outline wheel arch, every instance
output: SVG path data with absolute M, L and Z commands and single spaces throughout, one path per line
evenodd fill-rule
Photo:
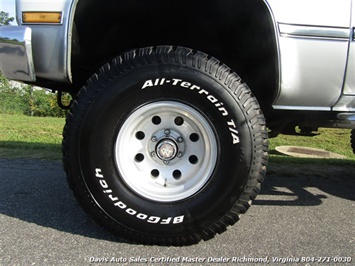
M 72 69 L 75 88 L 80 88 L 85 82 L 101 65 L 125 51 L 141 47 L 160 45 L 179 45 L 202 51 L 215 57 L 225 63 L 241 76 L 255 94 L 263 108 L 270 106 L 278 91 L 278 74 L 279 64 L 276 34 L 273 18 L 270 9 L 265 1 L 249 0 L 199 1 L 175 0 L 167 1 L 157 0 L 148 2 L 143 0 L 121 1 L 79 0 L 76 8 L 74 20 L 75 24 L 74 41 L 72 56 Z

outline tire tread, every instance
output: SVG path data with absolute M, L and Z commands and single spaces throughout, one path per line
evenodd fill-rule
M 114 231 L 133 241 L 147 244 L 168 245 L 188 245 L 197 243 L 202 240 L 207 240 L 226 231 L 227 227 L 236 223 L 239 219 L 249 208 L 259 192 L 266 173 L 266 167 L 268 160 L 268 139 L 265 120 L 260 107 L 247 85 L 228 67 L 216 59 L 201 52 L 186 48 L 169 46 L 154 46 L 130 51 L 115 59 L 110 63 L 105 65 L 87 81 L 87 83 L 79 92 L 71 107 L 71 111 L 66 119 L 66 124 L 63 131 L 63 137 L 62 148 L 64 169 L 66 173 L 69 186 L 73 191 L 76 198 L 96 221 L 102 220 L 102 215 L 106 217 L 105 226 Z M 83 113 L 89 108 L 90 102 L 97 95 L 107 82 L 119 75 L 135 67 L 147 65 L 156 62 L 168 62 L 192 67 L 201 70 L 214 76 L 229 89 L 229 93 L 235 98 L 237 103 L 245 110 L 246 119 L 249 123 L 252 133 L 254 154 L 258 155 L 253 158 L 252 166 L 246 188 L 233 208 L 223 217 L 209 228 L 197 233 L 173 238 L 166 238 L 146 237 L 122 228 L 118 228 L 93 202 L 87 203 L 84 185 L 79 179 L 80 172 L 75 166 L 77 162 L 74 156 L 75 152 L 66 152 L 76 147 L 72 132 L 74 128 L 80 127 L 81 121 L 75 113 L 79 112 Z M 97 91 L 88 90 L 89 84 L 96 84 Z M 353 130 L 352 139 L 352 147 L 355 153 L 355 139 Z

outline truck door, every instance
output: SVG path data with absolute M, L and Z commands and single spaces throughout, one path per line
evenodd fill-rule
M 280 63 L 280 91 L 272 106 L 276 109 L 301 110 L 330 111 L 342 98 L 344 89 L 344 78 L 348 61 L 350 29 L 351 0 L 268 0 L 278 28 L 278 36 Z M 349 79 L 354 83 L 354 76 L 348 75 Z M 355 71 L 351 70 L 349 66 L 349 74 Z M 354 85 L 352 91 L 355 95 Z
M 351 17 L 350 34 L 350 38 L 348 56 L 347 65 L 345 73 L 344 84 L 342 94 L 340 98 L 336 104 L 333 108 L 334 111 L 349 112 L 355 112 L 355 74 L 354 76 L 355 70 L 355 0 L 352 0 Z

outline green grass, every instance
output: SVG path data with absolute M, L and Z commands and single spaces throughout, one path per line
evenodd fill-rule
M 277 137 L 269 140 L 270 145 L 269 148 L 270 157 L 270 161 L 276 163 L 281 162 L 286 163 L 311 164 L 315 163 L 320 164 L 354 164 L 355 160 L 355 155 L 351 148 L 350 142 L 350 138 L 351 130 L 347 129 L 330 129 L 320 128 L 318 132 L 319 134 L 313 137 L 303 136 L 280 135 Z M 342 155 L 346 156 L 346 159 L 318 159 L 296 158 L 291 157 L 279 154 L 275 149 L 278 146 L 295 146 L 308 147 L 322 149 Z
M 61 150 L 62 132 L 65 122 L 65 118 L 39 117 L 30 117 L 22 115 L 12 115 L 0 114 L 0 158 L 28 158 L 56 160 L 61 160 Z M 355 158 L 350 146 L 350 130 L 338 129 L 320 129 L 320 135 L 312 137 L 292 136 L 281 135 L 276 138 L 270 139 L 270 163 L 276 163 L 313 164 L 354 164 Z M 283 146 L 285 145 L 310 147 L 323 149 L 344 155 L 348 158 L 341 160 L 331 159 L 306 159 L 294 158 L 278 154 L 275 149 L 278 146 Z
M 0 114 L 0 158 L 26 158 L 60 160 L 61 158 L 61 150 L 62 132 L 65 122 L 65 118 L 41 117 L 32 117 L 21 115 L 14 115 Z

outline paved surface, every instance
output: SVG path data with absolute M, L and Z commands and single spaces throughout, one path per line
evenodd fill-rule
M 334 265 L 333 257 L 339 256 L 352 257 L 352 266 L 355 262 L 355 166 L 328 171 L 326 166 L 315 173 L 307 174 L 307 169 L 292 169 L 292 167 L 271 167 L 261 194 L 246 215 L 225 233 L 217 236 L 212 240 L 188 247 L 168 247 L 146 246 L 128 244 L 113 236 L 92 222 L 76 203 L 65 181 L 65 176 L 60 162 L 17 159 L 0 159 L 0 265 L 90 265 L 94 261 L 105 260 L 119 266 L 121 261 L 148 261 L 147 265 L 193 265 L 187 261 L 201 260 L 197 265 L 210 265 L 212 260 L 224 261 L 230 264 L 252 262 L 256 262 L 266 257 L 270 265 L 309 257 L 308 261 L 322 257 L 328 257 L 329 263 L 308 263 L 320 265 Z M 294 265 L 306 265 L 306 263 L 298 263 Z M 257 263 L 246 263 L 251 266 Z M 279 258 L 279 263 L 274 262 Z

